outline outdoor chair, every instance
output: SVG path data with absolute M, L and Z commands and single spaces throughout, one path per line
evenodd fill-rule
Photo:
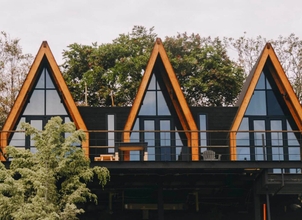
M 203 160 L 208 161 L 220 161 L 221 157 L 221 154 L 216 155 L 216 153 L 212 150 L 207 150 L 202 153 Z

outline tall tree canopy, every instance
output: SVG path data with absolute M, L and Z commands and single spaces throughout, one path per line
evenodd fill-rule
M 85 211 L 77 206 L 81 203 L 85 203 L 87 199 L 91 200 L 96 202 L 96 195 L 91 192 L 87 186 L 87 183 L 97 176 L 102 186 L 105 185 L 109 177 L 109 171 L 103 167 L 98 167 L 90 168 L 90 160 L 86 158 L 82 149 L 76 146 L 85 138 L 84 131 L 76 130 L 73 123 L 68 123 L 62 124 L 62 119 L 59 117 L 54 117 L 48 122 L 43 131 L 39 131 L 27 123 L 22 123 L 22 127 L 35 143 L 37 149 L 37 153 L 32 153 L 28 150 L 18 149 L 11 147 L 6 148 L 8 155 L 13 158 L 7 170 L 2 162 L 0 162 L 0 219 L 6 220 L 37 219 L 53 220 L 58 219 L 78 219 L 78 215 Z M 67 138 L 63 138 L 64 132 L 69 134 Z
M 222 106 L 233 104 L 236 98 L 241 90 L 244 78 L 243 77 L 244 70 L 228 57 L 226 47 L 219 38 L 203 38 L 196 34 L 187 35 L 186 32 L 182 34 L 179 34 L 175 37 L 166 37 L 164 44 L 181 86 L 189 104 L 193 106 Z
M 276 39 L 267 40 L 267 39 L 261 36 L 257 36 L 256 38 L 250 38 L 245 35 L 237 39 L 233 38 L 224 38 L 224 41 L 228 48 L 230 50 L 236 53 L 237 60 L 236 62 L 243 67 L 245 71 L 245 75 L 249 74 L 257 60 L 266 42 L 270 42 L 274 48 L 275 51 L 283 68 L 289 79 L 297 96 L 302 104 L 302 40 L 294 34 L 290 34 L 288 37 L 280 36 Z
M 22 85 L 33 59 L 32 55 L 28 54 L 23 54 L 22 49 L 19 42 L 19 39 L 11 39 L 9 35 L 6 32 L 2 31 L 0 33 L 0 127 L 1 129 L 4 122 L 14 103 L 16 97 Z
M 87 88 L 88 106 L 126 106 L 131 105 L 136 93 L 155 41 L 156 35 L 153 28 L 148 30 L 144 27 L 139 26 L 135 26 L 130 34 L 122 34 L 110 44 L 103 44 L 99 46 L 95 43 L 91 46 L 75 44 L 68 45 L 69 49 L 64 51 L 63 56 L 65 61 L 62 67 L 64 76 L 75 100 L 79 103 L 85 103 L 85 88 Z M 221 106 L 222 105 L 229 105 L 233 103 L 242 87 L 243 77 L 243 69 L 229 59 L 225 46 L 218 38 L 213 39 L 209 38 L 202 38 L 198 35 L 193 34 L 189 36 L 185 33 L 179 34 L 175 37 L 167 37 L 163 43 L 180 82 L 183 90 L 189 103 L 194 106 L 207 105 Z
M 89 106 L 113 106 L 111 105 L 125 106 L 130 105 L 135 97 L 137 89 L 139 85 L 143 71 L 146 67 L 156 34 L 153 33 L 153 28 L 148 30 L 143 27 L 136 26 L 130 34 L 122 34 L 110 44 L 103 44 L 99 46 L 95 43 L 92 46 L 82 45 L 75 43 L 68 46 L 69 50 L 63 51 L 63 57 L 65 61 L 63 65 L 63 73 L 70 90 L 75 100 L 81 104 L 85 102 L 85 87 L 87 87 L 88 103 Z

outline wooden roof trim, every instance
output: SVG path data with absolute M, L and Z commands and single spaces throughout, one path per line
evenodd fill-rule
M 233 124 L 231 128 L 231 131 L 236 131 L 238 130 L 243 117 L 250 101 L 253 94 L 255 88 L 259 79 L 264 66 L 267 60 L 268 54 L 267 46 L 265 46 L 260 56 L 259 62 L 258 62 L 256 67 L 254 71 L 252 78 L 245 94 L 242 102 L 238 110 L 234 120 Z
M 151 77 L 152 71 L 158 55 L 158 43 L 156 43 L 152 51 L 144 74 L 142 78 L 142 80 L 138 89 L 138 91 L 133 103 L 124 128 L 125 131 L 130 131 L 132 128 L 134 124 L 136 116 L 137 116 L 141 103 L 144 96 L 144 93 L 147 88 L 150 77 Z
M 65 81 L 58 66 L 52 53 L 50 49 L 47 44 L 47 48 L 45 51 L 45 55 L 47 59 L 55 77 L 54 78 L 56 84 L 63 96 L 64 102 L 66 105 L 67 109 L 77 128 L 77 129 L 81 129 L 85 131 L 87 130 L 86 126 L 82 118 L 74 101 L 69 90 Z
M 11 110 L 3 127 L 1 135 L 1 148 L 4 152 L 7 145 L 7 140 L 9 133 L 8 131 L 11 131 L 15 125 L 17 120 L 20 116 L 21 112 L 25 106 L 29 92 L 33 87 L 35 81 L 37 77 L 37 73 L 42 62 L 45 56 L 47 60 L 54 76 L 55 83 L 57 86 L 64 102 L 71 117 L 74 122 L 77 129 L 81 129 L 85 131 L 86 136 L 86 140 L 82 142 L 82 147 L 87 158 L 89 155 L 89 135 L 85 124 L 78 110 L 70 93 L 63 77 L 58 66 L 50 49 L 47 42 L 43 41 L 36 56 L 27 76 L 21 88 L 13 106 Z M 0 159 L 5 160 L 2 156 Z
M 298 99 L 296 94 L 293 89 L 283 68 L 280 63 L 278 58 L 273 49 L 269 50 L 269 57 L 273 65 L 273 67 L 269 67 L 272 73 L 275 73 L 271 75 L 274 79 L 281 94 L 282 94 L 286 104 L 290 111 L 292 116 L 294 119 L 300 131 L 301 129 L 302 131 L 302 110 L 301 105 Z
M 264 48 L 260 56 L 260 58 L 254 71 L 253 77 L 247 90 L 242 103 L 241 104 L 235 117 L 235 119 L 231 128 L 231 131 L 237 131 L 239 128 L 241 122 L 249 103 L 257 83 L 264 66 L 269 58 L 272 62 L 272 66 L 269 66 L 272 76 L 281 94 L 284 94 L 284 98 L 285 102 L 291 113 L 299 129 L 302 130 L 302 109 L 298 99 L 284 71 L 279 60 L 270 43 L 267 43 Z
M 70 114 L 77 128 L 80 129 L 87 130 L 86 126 L 76 106 L 70 93 L 63 77 L 58 66 L 48 45 L 46 41 L 43 41 L 41 46 L 37 54 L 28 74 L 22 86 L 14 104 L 3 127 L 2 131 L 7 131 L 12 130 L 21 111 L 26 103 L 28 92 L 32 89 L 33 85 L 38 69 L 44 57 L 46 58 L 54 75 L 54 79 L 57 86 L 58 86 L 59 90 L 63 95 L 63 99 Z
M 179 82 L 177 78 L 173 68 L 170 62 L 166 52 L 162 44 L 161 43 L 161 47 L 159 47 L 159 53 L 163 62 L 165 68 L 171 83 L 171 85 L 175 93 L 177 99 L 179 103 L 179 107 L 181 107 L 182 111 L 187 123 L 189 126 L 190 130 L 194 130 L 197 131 L 197 127 L 194 119 L 188 105 L 180 86 Z
M 187 123 L 182 125 L 186 128 L 184 129 L 188 128 L 191 130 L 198 130 L 194 120 L 185 98 L 182 91 L 181 91 L 179 83 L 169 59 L 161 41 L 158 37 L 152 52 L 144 74 L 136 96 L 124 128 L 125 131 L 130 131 L 132 128 L 140 106 L 146 89 L 151 76 L 154 65 L 159 54 L 167 73 L 173 90 L 181 108 L 183 114 L 178 114 L 179 118 L 184 118 Z M 175 103 L 173 103 L 175 108 L 177 107 Z
M 29 87 L 32 87 L 31 83 L 34 79 L 36 73 L 44 56 L 44 46 L 45 46 L 44 42 L 43 42 L 36 56 L 27 76 L 21 88 L 13 106 L 2 129 L 2 131 L 7 131 L 12 130 L 13 126 L 14 126 L 19 115 L 26 101 L 26 96 L 28 95 L 28 91 L 32 88 Z

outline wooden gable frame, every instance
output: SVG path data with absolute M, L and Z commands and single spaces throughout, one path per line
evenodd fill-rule
M 12 108 L 7 118 L 2 130 L 1 135 L 1 148 L 2 152 L 5 152 L 5 148 L 8 144 L 8 140 L 9 134 L 15 126 L 19 117 L 25 106 L 29 95 L 37 79 L 38 75 L 39 68 L 41 64 L 45 59 L 48 63 L 51 70 L 50 73 L 53 77 L 55 83 L 58 89 L 58 93 L 61 94 L 62 99 L 77 129 L 81 129 L 85 132 L 86 136 L 86 140 L 82 142 L 82 147 L 88 159 L 89 155 L 89 135 L 86 126 L 70 93 L 63 77 L 58 66 L 50 49 L 47 42 L 43 41 L 41 46 L 30 69 Z M 5 160 L 2 154 L 1 156 L 1 160 Z
M 125 125 L 124 130 L 123 136 L 124 142 L 130 142 L 130 134 L 135 122 L 138 113 L 146 90 L 149 82 L 151 78 L 153 69 L 157 63 L 157 59 L 161 59 L 164 68 L 166 73 L 162 75 L 164 83 L 166 87 L 174 108 L 182 126 L 185 131 L 186 136 L 188 141 L 188 146 L 191 147 L 192 156 L 192 160 L 199 160 L 198 137 L 198 130 L 195 122 L 180 86 L 178 80 L 164 48 L 161 39 L 157 38 L 152 52 L 144 74 L 136 96 L 131 109 Z
M 237 157 L 236 152 L 236 134 L 238 130 L 245 113 L 253 94 L 255 88 L 262 72 L 264 67 L 268 68 L 276 84 L 279 91 L 282 95 L 285 102 L 299 130 L 302 131 L 302 109 L 298 99 L 278 59 L 270 43 L 267 43 L 264 48 L 258 60 L 253 69 L 246 82 L 246 86 L 241 95 L 239 99 L 239 107 L 231 128 L 230 137 L 230 150 L 231 160 L 236 160 Z

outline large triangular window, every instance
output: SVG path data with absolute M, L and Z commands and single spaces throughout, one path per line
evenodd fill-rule
M 140 109 L 136 119 L 133 131 L 137 130 L 138 132 L 132 132 L 130 137 L 133 142 L 137 141 L 148 142 L 148 161 L 168 161 L 180 159 L 180 155 L 184 145 L 182 140 L 181 142 L 181 135 L 184 139 L 186 137 L 177 132 L 177 125 L 181 124 L 172 116 L 176 114 L 172 108 L 170 111 L 171 102 L 170 97 L 166 94 L 167 91 L 161 79 L 157 79 L 156 74 L 153 73 L 141 103 Z M 139 160 L 139 152 L 130 152 L 130 160 Z
M 25 105 L 18 124 L 15 129 L 19 130 L 21 122 L 25 122 L 29 123 L 34 127 L 40 130 L 42 130 L 50 118 L 55 116 L 59 116 L 62 118 L 63 122 L 67 122 L 71 121 L 68 113 L 66 109 L 55 85 L 47 65 L 44 65 L 41 69 L 36 82 L 26 101 L 27 104 Z M 20 148 L 24 148 L 29 149 L 33 152 L 35 152 L 34 141 L 29 138 L 31 137 L 25 137 L 24 133 L 20 132 L 15 132 L 12 136 L 8 144 Z
M 237 160 L 273 161 L 294 160 L 299 160 L 300 156 L 300 145 L 298 141 L 299 134 L 293 131 L 292 126 L 296 131 L 297 128 L 282 96 L 283 96 L 279 91 L 276 84 L 272 78 L 268 69 L 265 69 L 261 74 L 255 88 L 243 118 L 241 122 L 237 136 Z M 297 169 L 291 169 L 287 172 L 297 172 Z M 278 169 L 274 169 L 274 173 L 282 171 Z
M 42 129 L 51 117 L 56 116 L 60 116 L 63 120 L 65 122 L 73 121 L 77 129 L 87 130 L 86 126 L 73 100 L 58 66 L 46 41 L 43 41 L 30 70 L 23 84 L 21 89 L 4 125 L 2 130 L 7 132 L 1 132 L 1 152 L 5 152 L 6 146 L 10 144 L 19 147 L 30 149 L 31 151 L 35 151 L 33 141 L 26 137 L 21 133 L 13 132 L 21 126 L 19 126 L 21 122 L 27 122 L 38 129 Z M 82 142 L 82 147 L 87 158 L 89 155 L 89 149 L 88 145 L 89 141 L 89 136 L 86 132 L 86 140 Z M 0 159 L 5 161 L 5 157 L 0 152 Z

